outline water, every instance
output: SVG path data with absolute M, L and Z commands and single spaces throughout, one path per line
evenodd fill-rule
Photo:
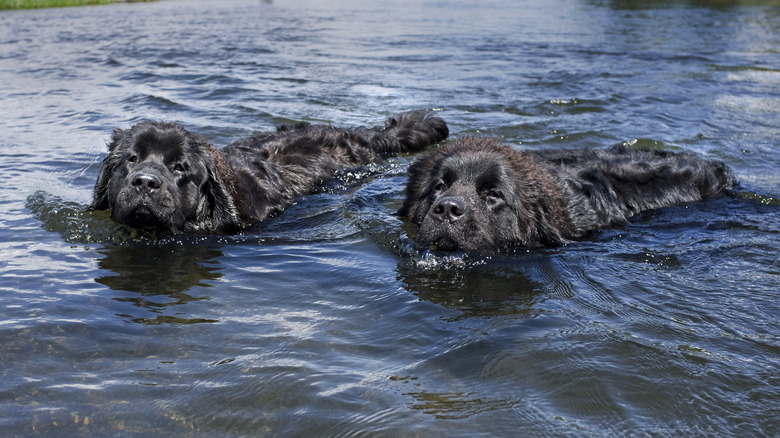
M 0 195 L 0 429 L 4 435 L 242 436 L 780 436 L 780 172 L 780 10 L 776 3 L 574 0 L 443 2 L 169 1 L 82 8 L 0 12 L 0 167 L 4 185 Z M 729 163 L 742 184 L 733 196 L 645 214 L 625 226 L 564 247 L 497 256 L 427 254 L 413 245 L 414 229 L 396 217 L 411 155 L 340 175 L 320 192 L 303 198 L 282 215 L 238 236 L 144 237 L 85 210 L 110 131 L 145 118 L 179 121 L 218 145 L 290 120 L 369 126 L 398 111 L 432 108 L 449 123 L 453 137 L 474 133 L 497 136 L 517 148 L 606 147 L 622 142 L 690 151 Z

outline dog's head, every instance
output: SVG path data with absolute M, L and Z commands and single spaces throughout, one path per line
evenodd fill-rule
M 119 222 L 133 227 L 150 228 L 166 231 L 216 230 L 237 221 L 232 201 L 218 174 L 218 158 L 214 150 L 205 139 L 173 123 L 148 121 L 139 123 L 126 130 L 116 129 L 109 144 L 109 153 L 102 163 L 95 189 L 91 209 L 110 209 L 112 217 Z
M 434 152 L 415 162 L 410 168 L 405 202 L 399 213 L 419 225 L 418 243 L 427 246 L 435 245 L 439 249 L 447 250 L 462 249 L 469 251 L 493 251 L 518 247 L 533 247 L 560 242 L 563 227 L 562 194 L 555 184 L 529 155 L 502 145 L 495 139 L 475 137 L 465 137 L 451 146 Z

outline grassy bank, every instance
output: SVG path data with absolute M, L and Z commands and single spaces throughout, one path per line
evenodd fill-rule
M 0 0 L 0 10 L 9 9 L 30 9 L 55 7 L 78 6 L 101 4 L 108 4 L 116 2 L 116 0 Z

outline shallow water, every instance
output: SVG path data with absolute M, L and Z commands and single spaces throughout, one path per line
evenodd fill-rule
M 774 2 L 720 3 L 556 0 L 464 2 L 378 2 L 169 1 L 80 8 L 0 12 L 0 169 L 5 180 L 0 195 L 0 428 L 5 435 L 225 436 L 778 436 L 780 399 L 780 172 L 780 11 Z M 396 216 L 411 155 L 340 175 L 319 193 L 304 197 L 281 215 L 237 236 L 145 236 L 112 223 L 104 213 L 85 212 L 110 130 L 147 118 L 179 121 L 218 145 L 283 122 L 303 121 L 370 126 L 399 111 L 432 108 L 449 123 L 453 137 L 474 133 L 498 136 L 515 148 L 605 147 L 617 144 L 685 150 L 728 163 L 742 184 L 730 197 L 643 214 L 627 225 L 560 248 L 493 256 L 431 254 L 413 245 L 414 229 Z

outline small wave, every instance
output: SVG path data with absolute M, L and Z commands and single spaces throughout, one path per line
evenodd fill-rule
M 137 112 L 139 107 L 147 106 L 154 109 L 171 111 L 175 110 L 179 111 L 183 108 L 187 108 L 187 106 L 173 101 L 165 97 L 148 94 L 135 94 L 122 100 L 121 103 L 127 106 L 127 108 Z

